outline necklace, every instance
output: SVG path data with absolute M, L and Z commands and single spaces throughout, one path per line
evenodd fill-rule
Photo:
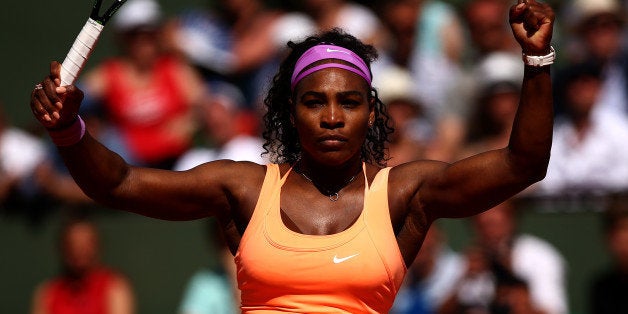
M 341 185 L 334 189 L 330 189 L 326 187 L 324 187 L 317 183 L 307 175 L 305 173 L 300 166 L 300 162 L 297 162 L 295 169 L 297 173 L 301 174 L 304 178 L 314 185 L 319 191 L 328 196 L 330 200 L 334 202 L 338 200 L 340 196 L 339 193 L 343 188 L 347 186 L 354 181 L 357 176 L 361 171 L 356 172 L 353 176 L 341 184 Z

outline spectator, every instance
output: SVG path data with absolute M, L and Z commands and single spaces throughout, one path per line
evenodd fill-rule
M 565 283 L 565 262 L 560 253 L 550 244 L 544 240 L 532 235 L 517 232 L 516 209 L 512 200 L 503 203 L 488 211 L 474 217 L 473 224 L 477 243 L 491 263 L 496 263 L 527 283 L 530 292 L 532 303 L 536 309 L 548 314 L 568 313 L 567 306 L 567 299 Z
M 16 204 L 22 204 L 32 193 L 28 188 L 26 184 L 31 177 L 37 165 L 44 159 L 45 153 L 45 147 L 37 138 L 23 130 L 9 124 L 9 120 L 4 114 L 2 105 L 0 102 L 0 209 L 7 207 L 11 207 Z
M 395 132 L 391 134 L 390 144 L 388 148 L 390 159 L 387 164 L 390 166 L 398 165 L 410 161 L 425 158 L 426 152 L 430 146 L 432 127 L 430 123 L 424 116 L 422 106 L 415 92 L 415 85 L 409 72 L 401 67 L 396 66 L 392 66 L 382 70 L 379 77 L 374 83 L 378 89 L 380 98 L 388 107 L 388 113 L 391 118 Z
M 607 246 L 611 255 L 611 264 L 606 270 L 595 277 L 592 284 L 590 292 L 590 307 L 591 313 L 602 314 L 628 313 L 628 274 L 628 196 L 624 195 L 615 199 L 604 215 L 604 226 L 605 238 Z
M 191 145 L 191 139 L 195 128 L 191 108 L 199 103 L 206 91 L 198 74 L 187 64 L 169 55 L 164 54 L 159 40 L 161 17 L 161 13 L 158 3 L 153 0 L 130 0 L 113 18 L 112 25 L 118 36 L 123 52 L 121 56 L 110 59 L 100 65 L 86 76 L 84 84 L 87 97 L 103 103 L 112 122 L 118 129 L 134 160 L 141 164 L 170 170 L 175 160 Z
M 103 265 L 100 261 L 100 249 L 99 234 L 94 223 L 82 218 L 72 218 L 61 227 L 59 247 L 62 269 L 59 275 L 41 284 L 35 291 L 31 310 L 31 314 L 82 314 L 91 313 L 114 314 L 131 314 L 135 312 L 134 296 L 128 280 L 121 274 Z
M 489 313 L 491 305 L 495 297 L 496 291 L 496 277 L 491 268 L 490 260 L 481 247 L 475 244 L 471 244 L 465 250 L 463 273 L 453 290 L 443 303 L 438 309 L 437 313 L 442 314 L 484 314 Z
M 458 147 L 460 135 L 463 129 L 458 120 L 450 119 L 450 108 L 451 98 L 456 98 L 453 94 L 458 95 L 458 90 L 454 88 L 461 74 L 461 60 L 464 44 L 464 38 L 462 24 L 455 10 L 447 3 L 436 0 L 397 0 L 384 2 L 378 7 L 385 25 L 390 32 L 392 41 L 382 52 L 384 64 L 386 58 L 390 62 L 409 70 L 416 85 L 417 95 L 423 106 L 424 116 L 434 127 L 434 143 L 439 145 L 428 151 L 426 158 L 438 160 L 453 161 L 453 153 Z
M 438 224 L 433 224 L 428 231 L 420 252 L 411 266 L 409 272 L 390 313 L 403 314 L 436 313 L 446 300 L 463 274 L 464 260 L 447 245 L 445 234 Z
M 240 296 L 236 280 L 236 267 L 231 253 L 228 248 L 217 224 L 210 220 L 207 226 L 209 242 L 211 248 L 217 256 L 217 266 L 212 269 L 205 269 L 197 271 L 189 280 L 179 309 L 179 314 L 234 314 L 238 312 Z
M 467 124 L 466 139 L 458 158 L 464 158 L 482 151 L 492 150 L 507 145 L 511 132 L 511 128 L 519 102 L 520 88 L 523 77 L 521 73 L 523 66 L 520 61 L 520 56 L 505 52 L 495 52 L 486 56 L 475 69 L 474 74 L 478 79 L 477 90 Z
M 464 17 L 466 24 L 471 45 L 466 53 L 468 54 L 470 65 L 472 66 L 490 54 L 496 52 L 519 53 L 519 47 L 510 34 L 508 22 L 504 17 L 508 11 L 510 3 L 502 0 L 471 0 L 464 6 Z
M 274 70 L 277 66 L 288 41 L 301 39 L 317 30 L 314 22 L 306 15 L 270 7 L 266 2 L 259 0 L 220 0 L 214 9 L 206 10 L 189 10 L 170 24 L 168 37 L 170 46 L 184 55 L 193 63 L 203 68 L 208 79 L 225 79 L 236 84 L 244 93 L 248 105 L 256 105 L 269 82 Z
M 369 8 L 350 0 L 304 0 L 303 5 L 305 11 L 312 16 L 319 30 L 326 31 L 335 28 L 340 28 L 356 37 L 365 43 L 380 47 L 384 44 L 386 37 L 382 23 L 374 12 Z
M 421 86 L 418 90 L 421 101 L 425 107 L 427 116 L 435 120 L 443 111 L 451 84 L 460 73 L 460 61 L 464 40 L 460 20 L 453 7 L 444 2 L 435 0 L 396 0 L 382 4 L 381 10 L 385 24 L 391 32 L 394 43 L 382 51 L 383 55 L 389 57 L 395 64 L 409 69 L 417 86 Z
M 478 110 L 477 106 L 469 106 L 468 99 L 476 99 L 478 95 L 478 81 L 483 81 L 485 75 L 492 75 L 488 73 L 477 73 L 487 71 L 486 68 L 479 70 L 483 63 L 498 62 L 488 60 L 504 58 L 488 57 L 500 55 L 520 54 L 519 46 L 509 33 L 508 19 L 504 18 L 509 8 L 509 3 L 502 0 L 473 0 L 466 3 L 463 8 L 462 24 L 466 31 L 464 39 L 459 40 L 465 44 L 459 53 L 461 59 L 459 63 L 461 69 L 457 75 L 450 93 L 446 97 L 442 115 L 437 123 L 436 138 L 439 148 L 431 158 L 455 161 L 466 153 L 460 153 L 468 140 L 468 122 L 476 117 L 472 116 Z M 500 72 L 499 68 L 490 70 Z
M 501 314 L 505 313 L 516 314 L 541 314 L 545 313 L 534 306 L 532 301 L 529 287 L 526 282 L 507 270 L 503 269 L 497 271 L 497 278 L 494 298 L 490 305 L 490 314 Z
M 204 122 L 205 137 L 207 138 L 209 147 L 196 147 L 186 152 L 175 164 L 174 170 L 186 170 L 206 162 L 222 159 L 228 159 L 236 161 L 249 161 L 264 165 L 268 159 L 262 158 L 263 148 L 263 139 L 247 133 L 240 122 L 244 117 L 244 96 L 237 87 L 223 82 L 214 84 L 212 90 L 212 97 L 202 107 L 201 117 Z
M 440 308 L 440 314 L 457 313 L 502 313 L 498 310 L 510 309 L 514 313 L 524 313 L 563 314 L 568 313 L 565 277 L 565 262 L 560 253 L 550 244 L 544 240 L 529 234 L 517 232 L 515 206 L 512 199 L 472 218 L 473 227 L 475 238 L 466 251 L 467 269 L 448 301 Z
M 628 188 L 628 147 L 625 143 L 628 136 L 628 123 L 624 116 L 602 112 L 594 114 L 600 95 L 603 83 L 601 67 L 587 63 L 570 66 L 560 77 L 565 78 L 557 82 L 556 97 L 564 99 L 566 113 L 556 123 L 553 138 L 552 153 L 545 179 L 533 188 L 538 195 L 584 194 L 606 193 Z
M 618 0 L 576 0 L 567 5 L 564 14 L 571 31 L 572 40 L 566 41 L 569 46 L 567 57 L 573 63 L 591 62 L 600 65 L 602 69 L 602 83 L 600 87 L 600 94 L 596 102 L 595 111 L 604 111 L 609 110 L 615 114 L 628 115 L 628 52 L 624 47 L 623 42 L 625 30 L 625 15 Z

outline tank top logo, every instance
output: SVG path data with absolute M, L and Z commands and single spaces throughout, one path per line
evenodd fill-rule
M 342 258 L 337 257 L 337 255 L 334 256 L 333 259 L 334 264 L 338 264 L 346 261 L 350 259 L 359 255 L 361 253 L 358 253 L 344 257 L 340 257 Z

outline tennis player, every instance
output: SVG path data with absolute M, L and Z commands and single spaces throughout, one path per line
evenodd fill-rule
M 266 165 L 225 160 L 207 163 L 187 171 L 180 172 L 134 167 L 99 143 L 88 133 L 77 114 L 83 93 L 74 86 L 59 86 L 59 64 L 52 62 L 50 75 L 31 93 L 31 108 L 35 116 L 48 130 L 73 177 L 87 195 L 107 206 L 156 218 L 170 220 L 187 220 L 213 216 L 219 221 L 235 259 L 243 313 L 297 312 L 302 313 L 388 313 L 408 266 L 412 263 L 432 221 L 445 217 L 467 217 L 481 212 L 503 201 L 544 177 L 550 153 L 553 120 L 550 69 L 555 54 L 550 45 L 555 15 L 547 4 L 526 0 L 513 5 L 510 11 L 510 23 L 515 37 L 522 48 L 525 67 L 521 99 L 508 146 L 452 163 L 421 160 L 385 168 L 385 143 L 390 131 L 386 111 L 371 84 L 370 64 L 376 56 L 375 49 L 340 31 L 331 31 L 290 45 L 291 51 L 280 67 L 266 98 L 265 147 L 275 163 Z

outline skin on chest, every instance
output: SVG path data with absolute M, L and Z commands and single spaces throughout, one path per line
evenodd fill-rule
M 362 212 L 364 204 L 364 191 L 363 186 L 356 185 L 348 187 L 339 192 L 339 197 L 337 201 L 332 201 L 329 196 L 323 194 L 313 187 L 307 187 L 301 188 L 286 186 L 282 189 L 281 206 L 280 204 L 282 221 L 286 227 L 295 232 L 304 234 L 315 235 L 327 235 L 341 232 L 353 225 Z M 292 189 L 297 190 L 291 193 Z

